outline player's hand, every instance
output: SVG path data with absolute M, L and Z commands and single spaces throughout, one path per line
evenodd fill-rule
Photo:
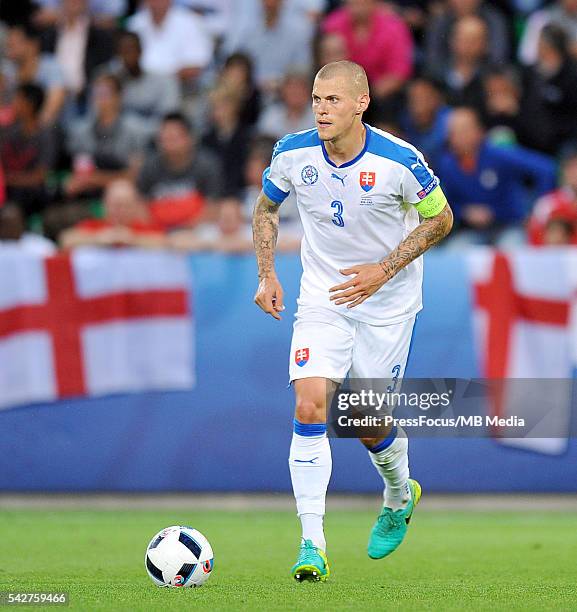
M 385 273 L 382 266 L 377 263 L 375 264 L 364 264 L 341 270 L 340 271 L 344 276 L 356 275 L 351 279 L 328 290 L 332 294 L 329 299 L 338 305 L 348 303 L 348 308 L 352 308 L 362 303 L 384 285 L 390 278 Z
M 259 284 L 257 291 L 255 295 L 254 302 L 265 312 L 269 314 L 278 320 L 281 320 L 279 313 L 285 309 L 283 302 L 283 292 L 282 287 L 276 276 L 269 276 L 262 279 Z

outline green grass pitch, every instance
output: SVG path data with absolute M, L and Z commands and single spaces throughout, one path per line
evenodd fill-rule
M 168 511 L 25 511 L 0 511 L 0 591 L 69 591 L 71 609 L 90 611 L 95 610 L 165 611 L 176 610 L 328 610 L 545 610 L 570 610 L 577 606 L 577 515 L 562 512 L 532 513 L 417 512 L 404 544 L 390 558 L 380 561 L 368 560 L 365 550 L 367 538 L 375 514 L 362 511 L 333 511 L 326 518 L 326 529 L 333 574 L 326 584 L 296 584 L 288 574 L 296 556 L 299 534 L 296 517 L 290 512 Z M 210 539 L 215 552 L 215 569 L 208 583 L 200 589 L 159 589 L 150 582 L 143 565 L 144 550 L 149 539 L 160 529 L 171 524 L 187 524 L 196 527 Z

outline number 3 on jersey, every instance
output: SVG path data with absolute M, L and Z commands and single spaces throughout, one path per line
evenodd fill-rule
M 343 205 L 341 201 L 334 200 L 331 204 L 331 208 L 336 208 L 336 212 L 333 214 L 332 223 L 339 227 L 344 227 L 344 221 L 342 217 L 343 209 Z

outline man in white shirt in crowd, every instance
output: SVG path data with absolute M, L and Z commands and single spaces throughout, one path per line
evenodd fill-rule
M 177 74 L 185 84 L 194 81 L 211 60 L 213 53 L 213 43 L 201 17 L 183 7 L 173 5 L 173 0 L 145 0 L 142 8 L 128 22 L 128 29 L 139 34 L 143 50 L 142 65 L 144 69 L 151 72 Z

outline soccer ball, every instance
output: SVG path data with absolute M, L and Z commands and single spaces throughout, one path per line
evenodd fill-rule
M 172 526 L 164 529 L 155 535 L 148 545 L 145 556 L 145 564 L 148 575 L 157 586 L 168 587 L 198 587 L 205 583 L 211 573 L 213 566 L 213 551 L 207 539 L 197 530 L 187 526 Z

